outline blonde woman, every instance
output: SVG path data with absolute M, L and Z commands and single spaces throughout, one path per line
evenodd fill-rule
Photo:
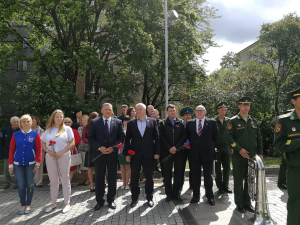
M 64 206 L 62 213 L 67 213 L 70 209 L 70 198 L 71 192 L 70 177 L 70 173 L 71 157 L 70 150 L 75 146 L 74 137 L 71 127 L 65 126 L 64 123 L 64 115 L 62 111 L 57 109 L 51 115 L 48 121 L 47 125 L 46 130 L 42 138 L 42 149 L 47 153 L 45 157 L 50 183 L 51 205 L 46 208 L 45 212 L 51 212 L 56 206 L 58 194 L 59 186 L 59 179 L 61 180 L 65 205 Z M 51 142 L 55 142 L 56 143 L 49 146 Z
M 89 185 L 89 179 L 87 173 L 88 167 L 85 167 L 84 164 L 85 160 L 86 152 L 81 152 L 82 162 L 81 166 L 80 164 L 81 176 L 81 182 L 77 185 L 80 186 L 82 185 L 85 186 Z M 88 115 L 82 115 L 80 119 L 80 127 L 78 128 L 78 132 L 80 136 L 81 140 L 81 143 L 83 143 L 82 136 L 83 129 L 87 126 L 89 117 Z
M 19 121 L 19 126 L 21 130 L 13 134 L 10 144 L 9 157 L 9 173 L 12 174 L 15 169 L 15 176 L 18 183 L 18 190 L 21 204 L 22 208 L 18 213 L 19 215 L 26 214 L 30 213 L 30 207 L 34 192 L 34 181 L 35 173 L 40 167 L 42 153 L 41 148 L 41 139 L 39 133 L 35 131 L 31 130 L 32 122 L 32 118 L 28 115 L 23 115 Z

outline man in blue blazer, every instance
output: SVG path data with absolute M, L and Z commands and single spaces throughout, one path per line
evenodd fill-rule
M 206 193 L 206 197 L 210 205 L 215 205 L 214 197 L 212 188 L 213 186 L 212 172 L 214 160 L 216 159 L 215 146 L 218 136 L 218 129 L 216 121 L 206 118 L 206 110 L 204 106 L 200 105 L 196 107 L 195 112 L 196 119 L 191 120 L 186 123 L 187 138 L 190 142 L 190 151 L 188 156 L 192 173 L 193 198 L 191 199 L 191 203 L 198 203 L 200 199 L 201 173 L 201 167 L 202 165 L 204 176 L 204 184 Z
M 131 168 L 131 186 L 132 200 L 131 207 L 135 207 L 137 203 L 140 192 L 139 181 L 141 166 L 143 166 L 143 168 L 146 180 L 145 188 L 146 198 L 148 202 L 148 207 L 153 207 L 154 204 L 152 200 L 153 198 L 154 180 L 153 182 L 154 159 L 158 159 L 160 155 L 160 144 L 159 133 L 157 123 L 155 119 L 146 116 L 146 106 L 142 103 L 138 103 L 136 106 L 136 110 L 137 118 L 129 121 L 127 124 L 127 127 L 125 143 L 125 154 L 127 162 L 130 162 Z
M 93 159 L 97 158 L 94 163 L 95 169 L 95 191 L 97 204 L 93 209 L 98 210 L 103 206 L 105 201 L 104 199 L 105 189 L 104 184 L 105 180 L 106 168 L 108 168 L 108 187 L 107 200 L 109 208 L 114 209 L 116 208 L 114 201 L 116 193 L 117 166 L 118 160 L 118 149 L 117 145 L 123 142 L 124 134 L 121 120 L 112 117 L 112 105 L 109 103 L 104 103 L 101 110 L 102 116 L 98 118 L 91 121 L 90 127 L 88 133 L 88 140 L 91 147 L 92 155 Z

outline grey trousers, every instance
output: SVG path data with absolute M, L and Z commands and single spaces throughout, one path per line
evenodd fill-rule
M 12 181 L 12 179 L 9 173 L 8 168 L 8 159 L 4 159 L 4 185 L 10 185 Z M 17 184 L 16 178 L 14 184 Z

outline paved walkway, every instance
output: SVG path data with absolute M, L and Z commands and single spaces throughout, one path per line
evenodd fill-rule
M 160 181 L 155 183 L 154 198 L 155 207 L 151 208 L 147 206 L 143 189 L 141 192 L 139 203 L 135 208 L 131 209 L 129 205 L 131 201 L 131 196 L 130 191 L 118 189 L 116 201 L 117 209 L 112 210 L 105 206 L 99 211 L 94 211 L 93 208 L 96 203 L 94 194 L 84 187 L 76 187 L 72 188 L 71 204 L 71 210 L 66 214 L 61 213 L 63 205 L 63 199 L 61 189 L 58 201 L 58 206 L 52 213 L 44 213 L 45 206 L 49 205 L 50 201 L 49 187 L 37 188 L 35 190 L 31 214 L 19 216 L 16 214 L 20 207 L 17 190 L 11 188 L 7 190 L 0 189 L 0 225 L 15 224 L 21 225 L 26 224 L 81 224 L 85 225 L 94 224 L 118 224 L 122 225 L 139 224 L 176 224 L 181 225 L 185 224 L 192 225 L 196 224 L 203 225 L 221 225 L 252 224 L 247 220 L 251 217 L 251 213 L 241 214 L 235 210 L 234 198 L 233 194 L 226 194 L 222 196 L 215 195 L 216 202 L 216 206 L 210 206 L 203 195 L 205 187 L 201 186 L 201 202 L 198 204 L 189 204 L 191 197 L 191 192 L 188 188 L 188 183 L 186 180 L 183 191 L 183 203 L 176 202 L 164 203 L 165 196 L 164 189 Z M 277 177 L 267 177 L 268 194 L 269 202 L 277 205 L 269 205 L 272 217 L 276 220 L 278 225 L 285 224 L 287 214 L 286 210 L 287 192 L 279 190 L 276 185 Z M 233 183 L 231 179 L 230 184 L 232 188 Z M 120 181 L 117 186 L 121 186 Z M 215 186 L 213 191 L 217 191 Z

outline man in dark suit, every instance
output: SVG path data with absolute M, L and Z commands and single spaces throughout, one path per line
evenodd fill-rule
M 196 119 L 188 121 L 186 125 L 187 137 L 190 142 L 190 147 L 189 157 L 190 167 L 192 171 L 192 176 L 193 198 L 191 199 L 191 203 L 198 203 L 200 199 L 201 172 L 201 167 L 202 165 L 204 176 L 204 184 L 206 193 L 206 197 L 210 205 L 215 205 L 214 197 L 212 189 L 213 185 L 212 173 L 213 165 L 214 160 L 216 159 L 215 146 L 218 136 L 218 130 L 216 121 L 206 118 L 206 110 L 204 106 L 200 105 L 196 107 L 195 112 Z
M 105 180 L 106 168 L 108 168 L 108 187 L 107 200 L 109 208 L 114 209 L 116 208 L 114 201 L 116 193 L 117 166 L 118 158 L 118 149 L 117 145 L 123 142 L 124 134 L 122 126 L 122 122 L 118 119 L 112 117 L 112 105 L 109 103 L 104 103 L 101 110 L 102 116 L 96 119 L 92 120 L 90 126 L 88 134 L 88 140 L 91 147 L 93 159 L 97 158 L 94 163 L 95 169 L 95 189 L 97 205 L 93 208 L 96 210 L 100 209 L 104 204 L 105 200 L 104 199 L 105 189 L 104 184 Z M 98 155 L 103 154 L 100 156 Z
M 179 201 L 183 201 L 180 195 L 181 183 L 182 179 L 181 177 L 182 173 L 183 155 L 184 157 L 183 150 L 179 151 L 177 149 L 181 148 L 187 139 L 186 131 L 184 122 L 176 117 L 176 109 L 175 105 L 169 104 L 167 107 L 167 111 L 168 117 L 165 119 L 160 121 L 159 124 L 160 138 L 162 143 L 162 147 L 161 152 L 163 152 L 164 157 L 170 157 L 167 161 L 163 162 L 164 164 L 164 176 L 165 192 L 167 196 L 165 200 L 167 203 L 173 198 Z M 174 168 L 174 180 L 172 185 L 172 176 L 173 166 Z
M 15 116 L 10 119 L 11 126 L 4 128 L 2 132 L 2 136 L 0 140 L 0 141 L 2 156 L 4 160 L 4 189 L 8 189 L 10 187 L 11 183 L 11 177 L 8 170 L 8 166 L 9 150 L 10 143 L 12 136 L 15 132 L 20 131 L 19 124 L 19 118 Z M 16 179 L 15 178 L 14 189 L 17 189 L 18 187 Z
M 138 201 L 139 193 L 140 195 L 139 181 L 141 166 L 143 166 L 143 168 L 146 180 L 145 188 L 146 198 L 148 202 L 148 207 L 153 207 L 154 204 L 152 200 L 153 198 L 153 191 L 154 187 L 153 176 L 153 169 L 154 159 L 158 159 L 160 155 L 160 144 L 159 133 L 157 123 L 155 119 L 146 116 L 146 106 L 142 103 L 138 103 L 136 106 L 136 110 L 137 118 L 132 120 L 128 122 L 127 127 L 125 145 L 125 154 L 127 162 L 130 162 L 131 168 L 131 186 L 132 200 L 131 207 L 135 207 Z M 130 154 L 132 150 L 135 154 Z

